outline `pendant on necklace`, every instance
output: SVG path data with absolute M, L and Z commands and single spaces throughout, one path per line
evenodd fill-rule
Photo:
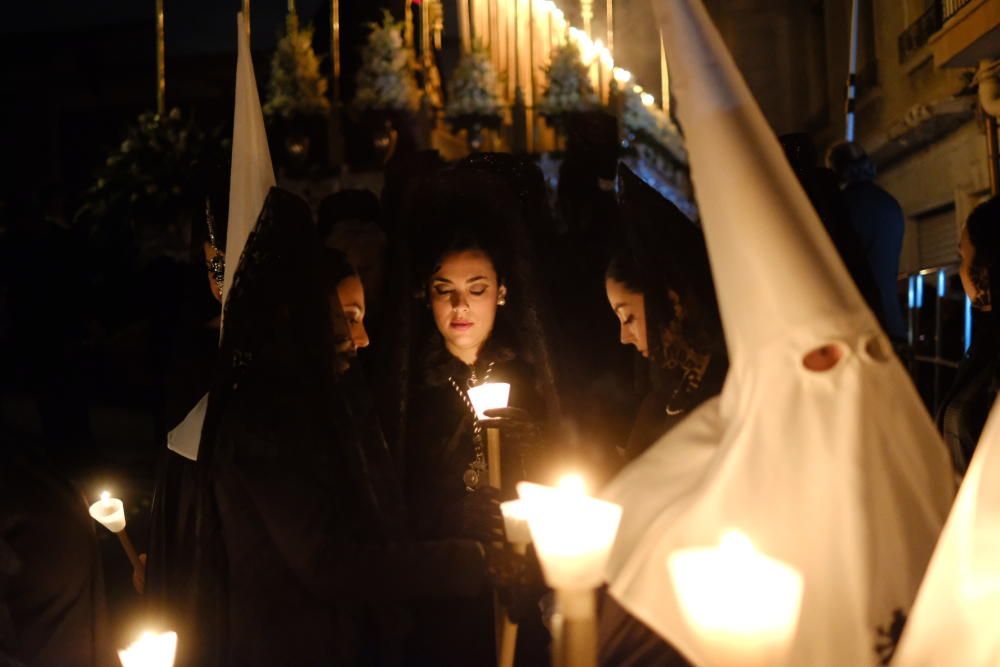
M 479 488 L 485 478 L 485 475 L 487 467 L 484 461 L 474 460 L 469 465 L 467 469 L 463 474 L 463 482 L 468 491 L 473 491 Z

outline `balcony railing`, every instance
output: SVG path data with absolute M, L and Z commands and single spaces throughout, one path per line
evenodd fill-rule
M 898 44 L 900 63 L 904 62 L 915 52 L 927 44 L 931 36 L 942 27 L 944 19 L 944 5 L 955 5 L 964 4 L 970 0 L 937 0 L 915 21 L 898 37 Z
M 946 21 L 956 14 L 964 7 L 969 4 L 973 0 L 938 0 L 942 6 L 942 17 L 943 21 Z
M 963 8 L 972 2 L 972 0 L 935 0 L 930 7 L 899 36 L 898 45 L 900 62 L 905 62 L 907 58 L 926 44 L 934 33 L 941 29 L 944 23 L 954 16 Z

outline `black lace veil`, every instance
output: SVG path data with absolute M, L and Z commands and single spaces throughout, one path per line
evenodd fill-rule
M 217 471 L 239 457 L 281 442 L 279 456 L 293 458 L 331 490 L 331 503 L 342 507 L 347 539 L 378 541 L 388 540 L 399 522 L 399 505 L 388 460 L 388 452 L 361 378 L 355 372 L 337 373 L 337 342 L 331 318 L 340 315 L 334 285 L 349 269 L 320 244 L 307 203 L 282 189 L 272 187 L 240 260 L 225 308 L 225 322 L 215 383 L 211 392 L 199 453 L 196 573 L 198 584 L 199 644 L 194 664 L 218 664 L 218 647 L 225 645 L 224 574 L 227 566 L 219 533 L 220 519 L 212 491 Z M 281 406 L 291 395 L 296 403 L 294 414 L 305 417 L 285 423 Z M 277 439 L 255 438 L 258 430 L 277 430 Z
M 403 257 L 408 271 L 398 272 L 395 293 L 405 299 L 398 310 L 405 321 L 395 328 L 395 337 L 389 344 L 389 356 L 403 361 L 409 373 L 396 375 L 393 395 L 397 397 L 391 408 L 399 421 L 394 448 L 398 463 L 405 461 L 404 427 L 409 395 L 427 348 L 426 343 L 437 334 L 427 307 L 423 284 L 449 240 L 461 235 L 473 236 L 487 247 L 508 290 L 507 305 L 499 310 L 490 342 L 510 346 L 518 357 L 531 364 L 536 376 L 536 388 L 544 403 L 536 417 L 557 421 L 561 412 L 556 384 L 557 373 L 548 337 L 553 328 L 545 317 L 547 298 L 543 292 L 543 280 L 537 273 L 536 242 L 551 226 L 543 177 L 536 165 L 513 155 L 488 153 L 471 156 L 431 176 L 423 175 L 421 187 L 411 192 L 404 208 L 397 243 L 407 248 L 405 253 L 396 253 L 397 260 Z
M 699 353 L 714 353 L 725 348 L 719 311 L 704 237 L 701 229 L 675 206 L 624 166 L 619 166 L 619 201 L 625 244 L 617 260 L 631 265 L 628 272 L 637 275 L 645 300 L 647 339 L 652 360 L 661 368 L 670 352 L 664 345 L 663 332 L 674 328 L 683 338 L 685 343 Z M 669 296 L 671 291 L 677 294 L 686 317 L 675 325 L 675 303 Z

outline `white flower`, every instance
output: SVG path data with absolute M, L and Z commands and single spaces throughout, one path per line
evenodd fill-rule
M 447 116 L 476 115 L 498 118 L 502 114 L 503 102 L 499 93 L 499 83 L 497 74 L 487 52 L 478 43 L 470 53 L 464 54 L 451 76 L 448 86 L 448 100 L 445 110 Z
M 592 86 L 587 68 L 583 64 L 578 46 L 572 42 L 558 47 L 551 53 L 551 61 L 546 71 L 548 81 L 547 86 L 538 104 L 539 111 L 544 115 L 552 116 L 567 113 L 589 111 L 599 106 L 598 98 Z
M 367 44 L 362 53 L 362 65 L 357 76 L 358 86 L 354 102 L 359 109 L 412 110 L 416 107 L 418 94 L 413 76 L 409 66 L 410 59 L 404 48 L 400 24 L 394 21 L 389 13 L 385 12 L 382 23 L 372 25 Z

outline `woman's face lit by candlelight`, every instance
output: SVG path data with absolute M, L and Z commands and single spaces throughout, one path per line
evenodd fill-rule
M 329 296 L 337 299 L 337 303 L 331 303 L 331 312 L 340 368 L 341 372 L 346 370 L 358 349 L 368 347 L 370 341 L 364 325 L 365 305 L 363 284 L 357 275 L 351 275 L 340 281 L 337 285 L 336 293 Z
M 451 354 L 468 365 L 474 363 L 481 349 L 493 330 L 498 303 L 505 298 L 506 288 L 499 284 L 496 269 L 488 256 L 480 250 L 467 250 L 446 255 L 431 277 L 429 284 L 429 301 L 437 329 L 444 339 L 446 347 Z
M 609 277 L 606 281 L 606 291 L 608 300 L 620 323 L 620 342 L 624 345 L 633 345 L 643 357 L 649 357 L 646 332 L 645 307 L 644 297 L 642 293 L 630 290 L 625 284 Z

